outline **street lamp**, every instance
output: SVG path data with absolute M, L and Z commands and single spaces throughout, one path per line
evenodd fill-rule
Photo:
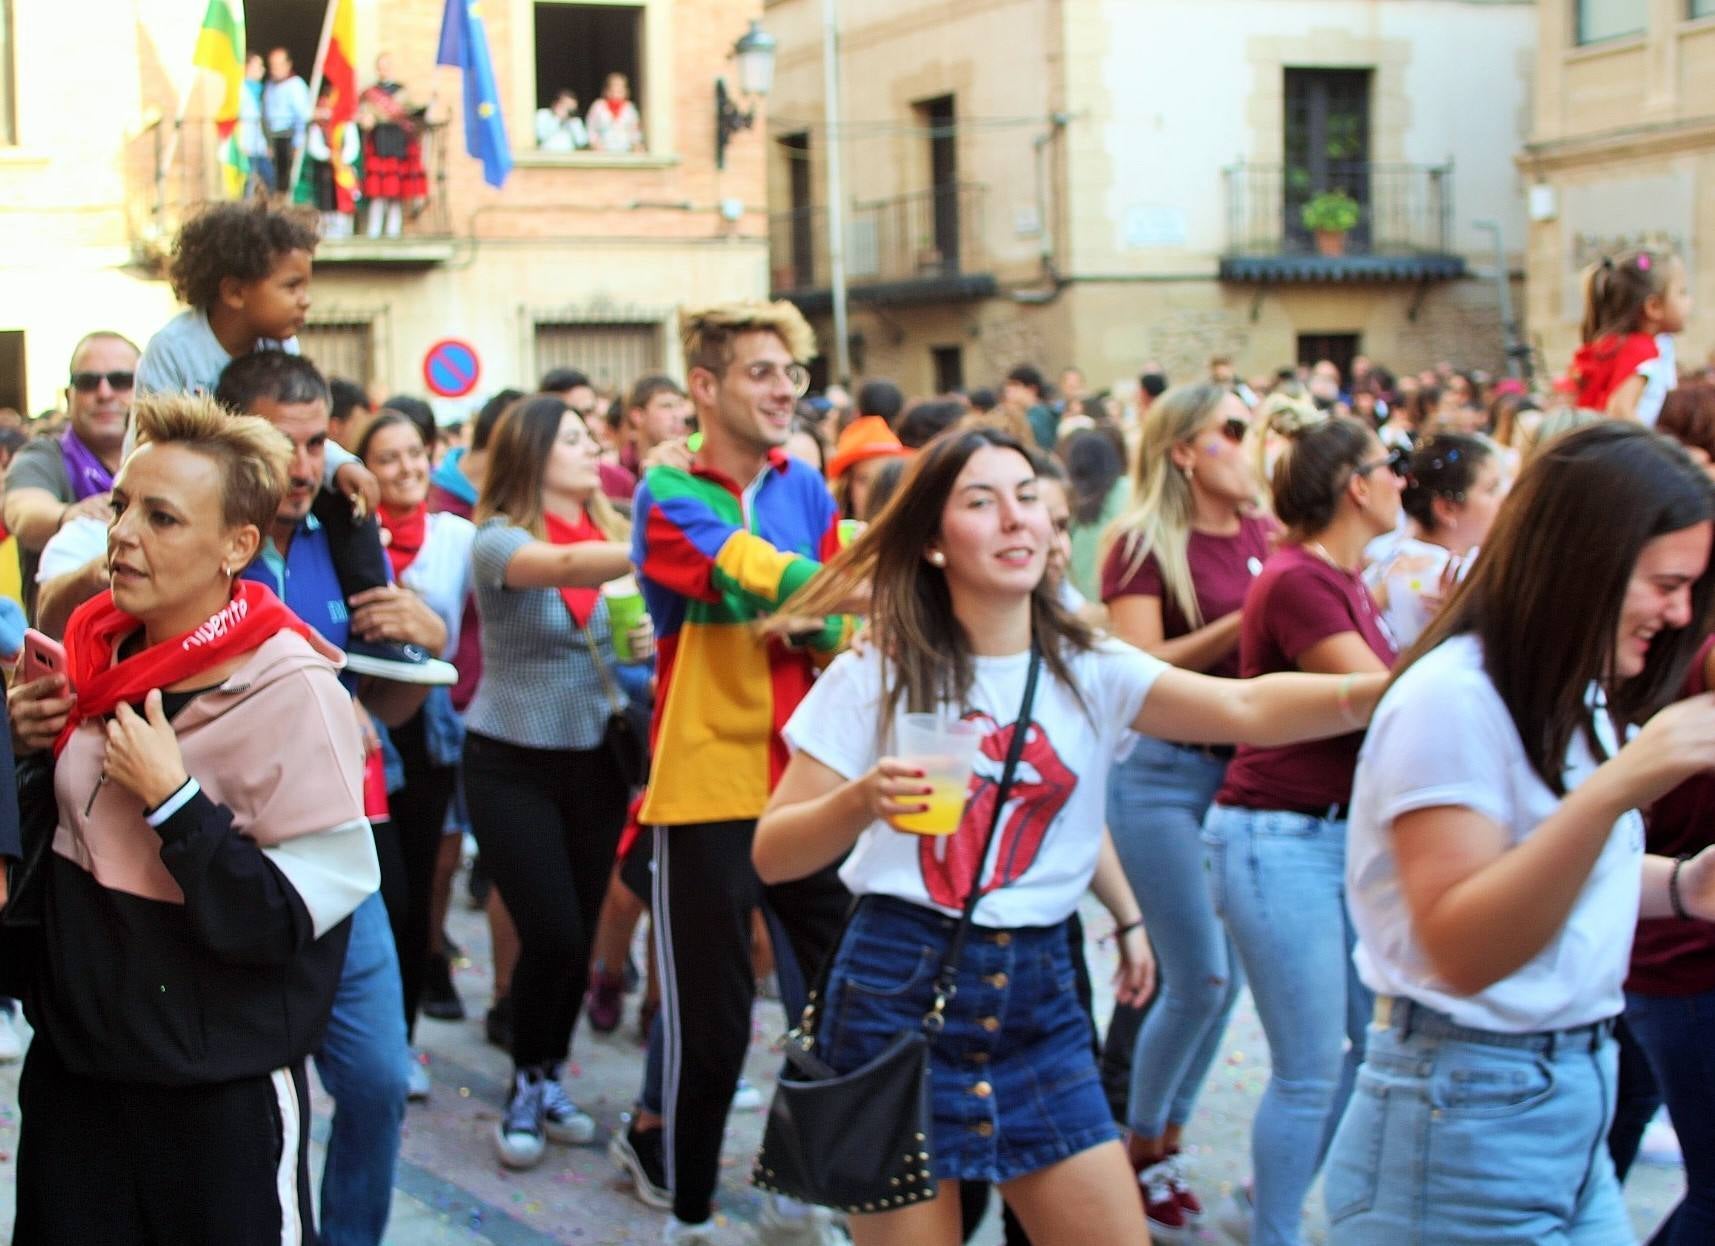
M 777 41 L 753 19 L 747 30 L 735 43 L 731 53 L 737 59 L 740 93 L 751 102 L 749 109 L 741 110 L 729 93 L 724 77 L 718 78 L 715 85 L 716 107 L 716 168 L 724 169 L 725 149 L 734 135 L 752 126 L 755 114 L 755 100 L 767 96 L 772 84 Z

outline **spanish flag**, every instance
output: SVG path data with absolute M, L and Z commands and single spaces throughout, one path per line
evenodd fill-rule
M 224 191 L 228 197 L 236 198 L 242 195 L 248 174 L 248 159 L 239 140 L 238 128 L 241 95 L 244 89 L 245 33 L 242 0 L 209 0 L 196 45 L 192 63 L 221 77 L 223 88 L 215 116 L 218 148 L 220 153 Z
M 356 170 L 344 160 L 346 127 L 355 124 L 358 98 L 355 68 L 355 17 L 353 0 L 333 0 L 329 35 L 323 62 L 323 81 L 331 85 L 329 97 L 328 143 L 342 211 L 349 211 L 357 190 Z

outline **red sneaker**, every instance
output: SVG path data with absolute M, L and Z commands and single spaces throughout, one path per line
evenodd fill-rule
M 588 992 L 586 1008 L 591 1028 L 599 1033 L 610 1033 L 618 1027 L 622 1016 L 624 983 L 623 974 L 598 971 L 592 975 Z
M 1168 1242 L 1190 1241 L 1190 1224 L 1172 1183 L 1173 1165 L 1169 1159 L 1160 1161 L 1141 1170 L 1137 1176 L 1151 1236 L 1154 1240 Z
M 1189 1224 L 1194 1225 L 1202 1220 L 1204 1213 L 1203 1205 L 1189 1186 L 1185 1179 L 1178 1152 L 1174 1152 L 1164 1161 L 1168 1168 L 1168 1183 L 1180 1208 Z

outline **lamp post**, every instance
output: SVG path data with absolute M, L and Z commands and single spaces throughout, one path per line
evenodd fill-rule
M 749 102 L 749 108 L 740 109 L 729 91 L 724 77 L 717 78 L 715 86 L 716 110 L 716 165 L 723 170 L 726 147 L 735 134 L 752 127 L 755 116 L 755 101 L 766 96 L 772 87 L 777 40 L 762 28 L 758 20 L 752 20 L 747 30 L 733 45 L 732 55 L 738 62 L 739 91 Z
M 838 66 L 838 0 L 823 0 L 823 62 L 827 144 L 827 212 L 830 289 L 834 344 L 832 381 L 844 385 L 850 381 L 846 276 L 844 252 L 845 234 L 841 147 L 842 107 Z

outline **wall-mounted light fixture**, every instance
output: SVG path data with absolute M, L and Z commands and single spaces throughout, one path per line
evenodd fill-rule
M 752 20 L 747 30 L 734 45 L 731 55 L 737 59 L 740 94 L 749 102 L 749 108 L 741 110 L 728 90 L 725 77 L 717 78 L 715 86 L 716 112 L 716 168 L 724 168 L 724 157 L 728 143 L 739 132 L 752 126 L 755 115 L 755 101 L 766 96 L 772 85 L 777 40 L 761 28 L 760 21 Z

